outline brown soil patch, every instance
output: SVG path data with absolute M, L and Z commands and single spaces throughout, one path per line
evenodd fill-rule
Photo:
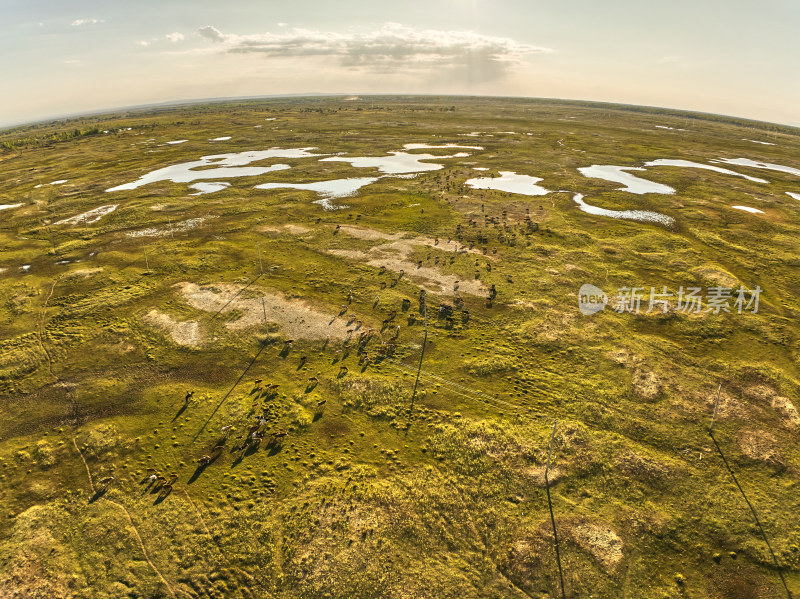
M 454 240 L 439 239 L 423 236 L 408 237 L 409 233 L 402 231 L 392 234 L 372 229 L 347 225 L 340 225 L 340 231 L 352 237 L 360 239 L 377 241 L 384 240 L 394 242 L 389 244 L 385 244 L 372 249 L 392 250 L 407 255 L 414 251 L 414 246 L 425 246 L 441 250 L 445 252 L 464 253 L 483 255 L 483 251 L 474 247 L 472 249 Z M 485 258 L 496 261 L 496 257 L 486 254 Z
M 618 364 L 626 367 L 632 371 L 631 378 L 633 391 L 639 397 L 647 401 L 655 400 L 660 394 L 662 389 L 662 385 L 661 381 L 657 375 L 648 369 L 641 358 L 633 354 L 625 348 L 619 348 L 609 353 L 608 357 Z
M 256 230 L 259 232 L 275 232 L 280 233 L 287 232 L 296 235 L 308 233 L 312 230 L 300 225 L 288 223 L 281 226 L 265 226 Z
M 96 267 L 98 268 L 82 269 L 76 270 L 68 272 L 64 277 L 87 277 L 100 272 L 105 269 L 102 267 Z
M 762 462 L 774 466 L 783 467 L 785 464 L 776 438 L 771 434 L 765 431 L 757 430 L 745 430 L 740 433 L 738 437 L 738 445 L 743 455 L 752 460 Z
M 334 255 L 364 262 L 376 268 L 383 267 L 398 274 L 402 272 L 408 279 L 431 293 L 444 294 L 451 294 L 456 290 L 462 293 L 477 296 L 486 296 L 489 290 L 480 279 L 461 280 L 458 276 L 445 273 L 436 267 L 428 266 L 419 266 L 407 258 L 414 252 L 415 247 L 426 246 L 449 252 L 469 253 L 482 255 L 482 250 L 471 249 L 456 242 L 421 236 L 406 239 L 403 232 L 392 234 L 365 228 L 344 225 L 340 227 L 340 231 L 353 237 L 368 240 L 382 240 L 390 242 L 372 247 L 366 252 L 352 250 L 332 249 L 326 251 Z
M 184 282 L 176 285 L 180 293 L 190 306 L 206 311 L 227 313 L 235 309 L 241 313 L 241 317 L 224 325 L 233 330 L 237 330 L 252 327 L 264 327 L 264 312 L 268 322 L 276 323 L 288 338 L 323 339 L 329 336 L 333 338 L 346 338 L 348 328 L 345 319 L 334 318 L 335 314 L 331 312 L 325 313 L 300 300 L 286 298 L 280 293 L 265 291 L 254 296 L 255 290 L 236 296 L 242 287 L 232 284 L 221 283 L 211 286 L 202 286 L 192 283 Z
M 144 316 L 143 320 L 147 323 L 170 334 L 174 342 L 180 345 L 192 347 L 197 347 L 201 344 L 202 338 L 198 321 L 179 321 L 174 319 L 170 316 L 153 309 Z
M 789 428 L 800 429 L 800 415 L 795 406 L 789 398 L 778 394 L 774 389 L 765 385 L 757 385 L 746 388 L 744 392 L 747 397 L 763 403 L 768 403 L 781 417 Z
M 531 480 L 538 487 L 544 488 L 546 483 L 545 478 L 545 465 L 526 467 L 522 472 L 523 475 Z M 548 473 L 547 478 L 551 486 L 563 476 L 563 472 L 560 468 L 551 466 Z
M 589 553 L 607 570 L 613 570 L 623 557 L 623 542 L 611 528 L 604 525 L 586 523 L 574 526 L 569 532 L 574 541 L 583 549 Z
M 717 267 L 709 266 L 702 266 L 690 269 L 690 272 L 699 276 L 706 280 L 711 281 L 721 286 L 731 288 L 735 290 L 739 287 L 740 281 L 732 274 Z

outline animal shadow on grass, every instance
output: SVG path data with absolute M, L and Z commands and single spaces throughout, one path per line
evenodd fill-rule
M 199 464 L 194 472 L 190 478 L 187 482 L 187 484 L 191 484 L 196 481 L 199 477 L 209 465 L 213 464 L 218 458 L 221 452 L 216 452 L 207 463 L 203 464 Z
M 273 441 L 268 445 L 268 456 L 273 456 L 279 453 L 282 449 L 282 443 Z
M 172 420 L 173 422 L 179 418 L 186 410 L 187 409 L 189 404 L 185 402 L 175 415 Z
M 162 490 L 155 499 L 153 503 L 153 505 L 158 505 L 164 501 L 172 492 L 171 487 L 169 490 L 165 491 Z
M 91 504 L 95 502 L 104 496 L 107 490 L 106 488 L 102 488 L 96 490 L 93 495 L 89 498 L 88 503 Z

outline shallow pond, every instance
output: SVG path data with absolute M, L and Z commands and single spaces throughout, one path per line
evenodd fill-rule
M 316 192 L 321 198 L 315 202 L 321 204 L 325 209 L 330 210 L 338 208 L 327 200 L 353 196 L 363 187 L 377 181 L 380 177 L 362 177 L 360 178 L 349 178 L 315 182 L 311 183 L 292 183 L 284 182 L 266 183 L 254 186 L 257 189 L 273 189 L 288 188 L 312 191 Z
M 520 175 L 511 171 L 499 171 L 501 177 L 480 177 L 467 180 L 465 184 L 474 189 L 489 189 L 525 195 L 534 196 L 544 195 L 550 192 L 550 191 L 536 184 L 544 179 L 525 175 Z
M 674 224 L 674 219 L 666 215 L 651 211 L 635 210 L 624 210 L 622 211 L 606 209 L 590 205 L 583 201 L 583 194 L 578 194 L 573 195 L 573 200 L 577 203 L 580 209 L 585 212 L 594 215 L 604 216 L 612 218 L 631 220 L 642 222 L 651 222 L 668 226 Z
M 597 178 L 624 185 L 620 190 L 636 194 L 654 193 L 665 194 L 675 194 L 675 189 L 666 185 L 649 181 L 635 176 L 626 171 L 640 171 L 644 172 L 646 169 L 638 167 L 631 167 L 608 165 L 594 165 L 587 167 L 581 167 L 577 170 L 587 178 Z
M 189 183 L 200 180 L 216 179 L 260 175 L 273 171 L 289 169 L 289 165 L 283 164 L 276 164 L 264 167 L 246 167 L 249 163 L 275 158 L 303 158 L 325 156 L 325 154 L 314 154 L 309 151 L 317 148 L 311 147 L 291 149 L 274 148 L 267 150 L 211 155 L 202 157 L 198 160 L 173 165 L 152 171 L 142 176 L 136 181 L 106 189 L 107 192 L 131 190 L 150 183 L 162 181 L 170 181 L 178 183 Z
M 322 159 L 321 162 L 332 161 L 348 162 L 355 168 L 376 168 L 381 172 L 387 174 L 418 173 L 443 169 L 443 164 L 420 162 L 424 160 L 439 160 L 457 157 L 452 155 L 438 156 L 426 153 L 416 154 L 400 151 L 391 151 L 388 156 L 374 157 L 360 157 L 334 156 Z M 459 154 L 459 158 L 465 154 Z
M 749 176 L 738 172 L 723 168 L 696 162 L 685 160 L 659 159 L 644 163 L 644 167 L 657 166 L 668 166 L 684 168 L 692 168 L 708 170 L 724 174 L 742 177 L 750 181 L 761 183 L 769 183 L 766 180 Z
M 189 185 L 190 188 L 197 190 L 197 193 L 189 194 L 193 196 L 196 196 L 220 191 L 230 186 L 230 183 L 226 182 L 197 182 Z
M 738 158 L 736 159 L 715 159 L 711 162 L 719 163 L 771 170 L 800 176 L 800 169 L 786 166 L 743 158 Z

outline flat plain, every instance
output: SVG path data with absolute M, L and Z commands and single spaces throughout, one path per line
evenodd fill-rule
M 318 98 L 231 102 L 142 109 L 0 130 L 0 596 L 31 597 L 561 597 L 554 522 L 566 598 L 772 598 L 800 594 L 800 337 L 800 130 L 715 116 L 634 107 L 518 99 L 411 97 Z M 722 289 L 726 309 L 684 310 L 677 300 L 680 288 Z M 586 283 L 607 292 L 607 308 L 589 316 L 579 310 L 579 288 Z M 633 287 L 643 294 L 638 314 L 624 294 Z M 649 311 L 651 292 L 673 294 Z M 735 304 L 740 287 L 750 305 Z M 545 470 L 555 421 L 547 483 Z

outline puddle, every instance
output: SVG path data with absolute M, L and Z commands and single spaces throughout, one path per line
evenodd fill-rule
M 230 183 L 224 182 L 199 182 L 188 185 L 190 188 L 197 190 L 197 193 L 189 194 L 193 196 L 196 196 L 220 191 L 230 186 Z
M 670 226 L 674 223 L 674 219 L 666 215 L 650 211 L 636 210 L 629 210 L 619 211 L 606 209 L 590 205 L 583 201 L 583 194 L 578 194 L 573 195 L 573 200 L 577 203 L 580 209 L 585 212 L 593 215 L 604 216 L 617 219 L 633 220 L 641 222 L 650 222 Z
M 763 214 L 763 211 L 755 208 L 744 206 L 734 205 L 736 206 L 732 206 L 732 208 L 752 213 L 758 213 Z
M 104 216 L 114 211 L 119 206 L 115 204 L 116 205 L 105 205 L 75 216 L 55 222 L 54 225 L 69 224 L 73 225 L 82 224 L 91 224 L 97 222 Z
M 473 167 L 473 170 L 478 171 L 487 171 L 490 169 L 487 167 Z
M 180 144 L 188 142 L 190 140 L 182 139 L 184 140 L 180 140 L 170 141 L 166 142 L 167 144 L 172 145 Z
M 245 166 L 253 162 L 274 158 L 304 158 L 322 156 L 325 154 L 313 154 L 309 152 L 313 147 L 290 149 L 273 148 L 268 150 L 233 153 L 204 156 L 197 160 L 173 165 L 152 171 L 142 176 L 136 181 L 107 189 L 107 192 L 131 190 L 150 183 L 162 181 L 170 181 L 178 183 L 190 183 L 194 181 L 201 180 L 261 175 L 272 171 L 289 169 L 289 165 L 283 164 L 276 164 L 265 167 L 251 167 Z
M 24 205 L 23 203 L 18 203 L 16 204 L 4 204 L 0 205 L 0 210 L 3 210 L 16 208 L 20 207 Z
M 744 141 L 746 141 L 763 145 L 773 146 L 777 144 L 761 141 L 743 138 L 741 139 Z
M 711 162 L 719 163 L 771 170 L 800 176 L 800 169 L 786 166 L 743 158 L 738 158 L 736 159 L 715 159 Z
M 230 136 L 222 136 L 224 137 L 212 138 L 214 139 L 209 139 L 209 141 L 226 141 L 232 139 L 232 137 Z
M 30 270 L 31 266 L 29 263 L 28 265 L 24 265 L 20 267 L 20 270 L 24 271 L 22 272 L 27 272 Z
M 577 169 L 582 175 L 588 178 L 597 178 L 624 185 L 620 190 L 636 194 L 654 193 L 665 194 L 674 194 L 676 190 L 669 186 L 639 178 L 625 171 L 640 171 L 644 172 L 646 169 L 638 167 L 630 167 L 607 165 L 593 165 L 589 167 L 581 167 Z
M 800 193 L 788 192 L 786 192 L 787 194 L 788 195 L 794 199 L 799 200 L 800 200 Z
M 57 180 L 52 182 L 44 184 L 38 184 L 33 187 L 36 188 L 40 188 L 44 186 L 45 185 L 60 185 L 65 183 L 69 181 L 67 180 Z
M 763 179 L 753 177 L 727 169 L 710 165 L 684 160 L 659 159 L 644 163 L 645 167 L 653 166 L 670 166 L 684 168 L 694 168 L 708 170 L 725 174 L 737 176 L 744 178 L 750 181 L 761 183 L 770 183 Z
M 545 195 L 550 191 L 536 184 L 543 179 L 526 175 L 520 175 L 510 171 L 500 171 L 500 177 L 491 178 L 487 177 L 482 177 L 466 180 L 465 184 L 474 189 L 489 189 L 525 195 L 534 196 Z

